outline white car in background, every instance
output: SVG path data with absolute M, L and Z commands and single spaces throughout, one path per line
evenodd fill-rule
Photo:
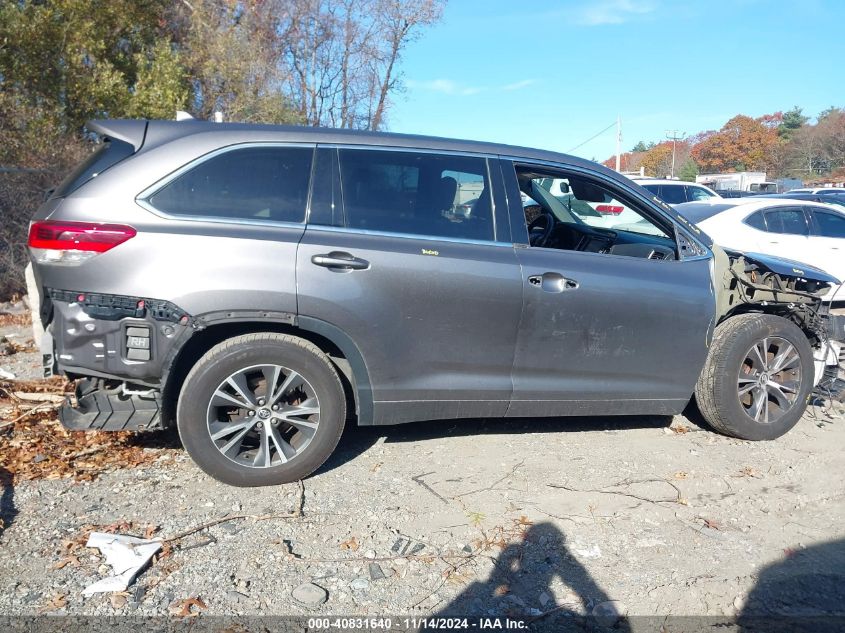
M 690 221 L 696 224 L 718 244 L 725 248 L 776 256 L 811 265 L 826 271 L 840 280 L 845 280 L 845 215 L 836 206 L 800 200 L 761 198 L 736 198 L 674 205 L 678 212 Z M 837 285 L 825 298 L 838 304 L 845 303 L 845 289 Z
M 649 178 L 634 176 L 632 180 L 652 193 L 656 195 L 665 202 L 673 205 L 682 203 L 717 199 L 721 199 L 720 195 L 712 189 L 700 184 L 677 180 Z

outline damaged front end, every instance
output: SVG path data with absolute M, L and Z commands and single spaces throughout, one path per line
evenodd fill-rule
M 42 354 L 45 376 L 61 373 L 76 381 L 75 402 L 66 402 L 59 411 L 60 420 L 65 427 L 77 430 L 152 430 L 162 428 L 161 409 L 161 380 L 175 353 L 194 330 L 193 320 L 187 313 L 169 302 L 135 297 L 47 290 L 42 311 L 42 321 L 49 323 L 42 341 Z
M 815 365 L 815 395 L 842 400 L 845 384 L 839 377 L 845 344 L 845 315 L 830 315 L 830 304 L 821 299 L 830 287 L 841 283 L 838 279 L 819 269 L 800 263 L 766 255 L 728 250 L 713 245 L 717 323 L 735 314 L 751 312 L 765 312 L 789 319 L 801 328 L 807 336 L 814 351 Z

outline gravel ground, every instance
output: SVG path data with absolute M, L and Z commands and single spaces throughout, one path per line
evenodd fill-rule
M 845 417 L 813 407 L 794 430 L 775 442 L 751 443 L 715 435 L 685 417 L 444 421 L 385 428 L 349 428 L 330 462 L 302 484 L 259 489 L 233 489 L 206 476 L 184 455 L 172 433 L 147 434 L 138 440 L 162 456 L 153 465 L 105 472 L 93 481 L 43 480 L 3 484 L 0 544 L 0 616 L 38 613 L 164 615 L 186 598 L 200 598 L 202 614 L 520 614 L 553 618 L 614 610 L 632 615 L 733 615 L 738 613 L 845 612 L 845 486 Z M 82 596 L 81 589 L 109 573 L 97 551 L 78 545 L 87 529 L 125 522 L 117 531 L 142 536 L 147 525 L 157 526 L 156 535 L 167 538 L 227 515 L 240 515 L 171 542 L 168 553 L 144 571 L 126 594 Z M 23 377 L 37 375 L 37 353 L 0 359 L 0 365 Z M 25 328 L 5 328 L 0 333 L 28 336 Z

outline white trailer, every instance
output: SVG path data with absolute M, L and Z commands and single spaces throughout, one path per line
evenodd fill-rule
M 777 183 L 770 181 L 766 181 L 766 172 L 735 172 L 737 173 L 715 174 L 703 174 L 696 176 L 696 182 L 708 186 L 717 191 L 733 190 L 760 193 L 774 193 L 778 191 Z

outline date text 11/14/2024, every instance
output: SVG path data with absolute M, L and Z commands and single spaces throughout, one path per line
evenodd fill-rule
M 528 628 L 528 621 L 519 619 L 491 617 L 474 618 L 456 617 L 403 617 L 394 619 L 373 617 L 366 618 L 319 617 L 308 619 L 308 630 L 343 631 L 357 631 L 376 630 L 393 631 L 400 630 L 415 631 L 454 630 L 523 630 Z

